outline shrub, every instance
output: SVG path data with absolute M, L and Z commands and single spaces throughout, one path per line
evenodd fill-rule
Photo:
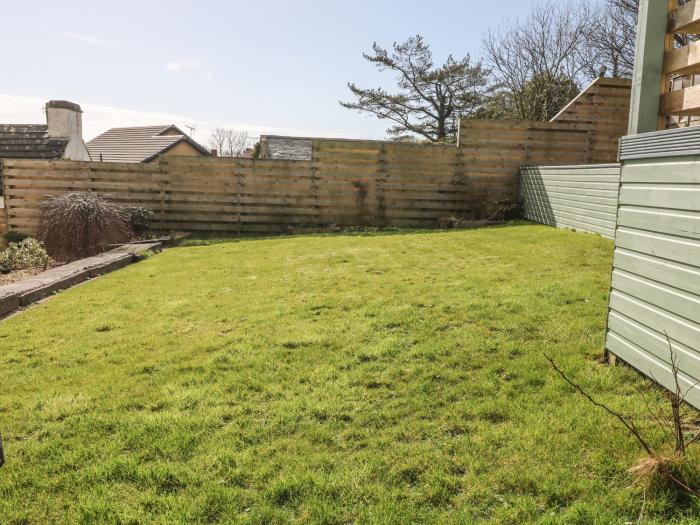
M 50 259 L 47 253 L 36 239 L 26 238 L 18 242 L 11 242 L 6 250 L 0 252 L 0 273 L 8 273 L 12 271 L 38 267 L 45 267 L 49 264 Z
M 63 261 L 91 256 L 102 252 L 108 245 L 126 243 L 134 236 L 129 223 L 129 217 L 122 208 L 106 200 L 97 194 L 88 192 L 73 192 L 49 198 L 43 202 L 39 224 L 39 237 L 51 257 Z
M 7 243 L 17 243 L 29 238 L 29 235 L 14 230 L 10 230 L 4 236 Z
M 130 224 L 134 232 L 140 237 L 150 230 L 150 226 L 154 215 L 152 211 L 144 207 L 128 207 L 123 210 L 128 215 Z

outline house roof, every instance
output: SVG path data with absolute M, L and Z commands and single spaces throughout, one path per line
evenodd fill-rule
M 63 157 L 69 138 L 62 138 L 48 137 L 48 125 L 22 124 L 0 124 L 0 158 L 52 159 Z
M 270 135 L 264 135 L 260 137 L 261 158 L 284 160 L 311 160 L 313 152 L 313 139 L 306 137 L 294 137 Z
M 174 125 L 161 125 L 157 126 L 113 128 L 93 139 L 86 144 L 93 161 L 120 162 L 147 162 L 183 142 L 188 143 L 204 155 L 209 155 L 209 151 L 186 135 Z

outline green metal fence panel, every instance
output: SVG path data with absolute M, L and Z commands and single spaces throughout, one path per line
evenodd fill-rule
M 526 167 L 521 169 L 520 184 L 520 194 L 526 219 L 561 228 L 600 234 L 609 238 L 614 238 L 620 177 L 620 164 L 602 165 L 562 166 L 544 167 Z
M 649 149 L 640 148 L 638 154 L 625 153 L 621 174 L 621 182 L 606 345 L 607 350 L 667 388 L 675 389 L 671 366 L 672 354 L 678 364 L 681 387 L 689 390 L 686 400 L 700 409 L 700 388 L 696 385 L 700 378 L 700 155 L 678 156 L 680 152 L 662 152 L 663 156 L 649 157 Z M 660 143 L 668 137 L 668 132 L 659 132 Z M 644 137 L 653 148 L 655 136 Z

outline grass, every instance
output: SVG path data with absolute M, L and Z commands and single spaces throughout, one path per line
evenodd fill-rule
M 644 495 L 626 472 L 642 455 L 635 442 L 606 415 L 592 408 L 550 370 L 542 354 L 546 351 L 572 376 L 602 400 L 629 414 L 644 414 L 641 391 L 650 392 L 651 404 L 662 403 L 662 396 L 633 370 L 601 364 L 612 245 L 602 238 L 531 225 L 517 224 L 474 231 L 339 235 L 193 242 L 66 292 L 0 324 L 0 432 L 5 440 L 7 463 L 0 471 L 0 522 L 5 523 L 604 523 L 694 523 L 700 506 L 692 501 L 680 504 L 669 495 Z

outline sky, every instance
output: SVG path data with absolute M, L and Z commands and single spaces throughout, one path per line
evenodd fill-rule
M 480 0 L 447 0 L 437 3 L 409 0 L 356 0 L 352 2 L 328 0 L 207 1 L 155 0 L 15 2 L 0 0 L 4 48 L 0 56 L 0 123 L 44 123 L 43 104 L 49 99 L 64 99 L 79 103 L 83 110 L 84 138 L 88 140 L 113 126 L 171 124 L 195 127 L 194 138 L 206 145 L 210 132 L 218 126 L 249 132 L 250 137 L 267 134 L 381 139 L 390 123 L 340 107 L 338 100 L 351 100 L 347 84 L 352 81 L 363 87 L 392 86 L 392 73 L 380 73 L 361 56 L 376 42 L 385 47 L 419 33 L 430 44 L 436 64 L 450 55 L 480 58 L 482 34 L 506 17 L 523 16 L 531 4 L 525 0 L 501 0 L 497 3 Z

